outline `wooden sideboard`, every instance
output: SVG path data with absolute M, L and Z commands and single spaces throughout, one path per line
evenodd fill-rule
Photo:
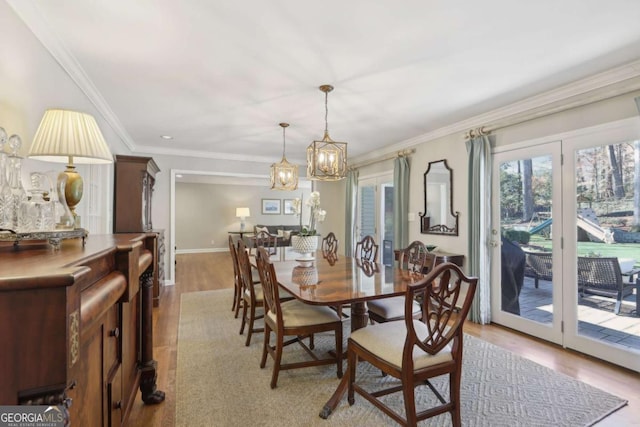
M 136 156 L 116 155 L 114 166 L 114 194 L 113 217 L 113 233 L 132 233 L 152 231 L 152 198 L 156 175 L 160 170 L 153 158 Z M 153 284 L 153 306 L 159 306 L 164 286 L 164 261 L 165 249 L 164 230 L 154 230 L 158 235 L 154 252 L 158 252 L 157 265 L 154 269 Z
M 8 245 L 0 246 L 0 334 L 5 348 L 0 354 L 0 405 L 33 404 L 67 404 L 71 426 L 125 426 L 139 387 L 144 403 L 158 403 L 164 400 L 164 393 L 156 389 L 156 363 L 153 357 L 152 306 L 157 234 L 152 232 L 110 235 L 89 235 L 84 246 L 81 239 L 64 240 L 57 251 L 46 243 L 14 246 Z

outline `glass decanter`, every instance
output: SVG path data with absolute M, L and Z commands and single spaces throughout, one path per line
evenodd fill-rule
M 0 229 L 13 229 L 13 219 L 12 206 L 13 196 L 8 181 L 8 166 L 7 155 L 4 150 L 4 147 L 7 141 L 7 135 L 4 129 L 0 126 Z
M 45 183 L 50 183 L 48 176 L 38 172 L 31 173 L 31 188 L 29 191 L 29 198 L 22 201 L 21 206 L 19 230 L 22 232 L 37 232 L 52 231 L 55 227 L 53 205 L 50 200 L 45 200 L 44 195 L 47 193 L 51 194 L 52 189 L 50 184 L 48 189 L 44 188 Z
M 5 216 L 10 215 L 10 220 L 7 228 L 17 231 L 21 222 L 20 216 L 21 206 L 22 202 L 28 197 L 22 184 L 21 177 L 22 158 L 17 154 L 22 144 L 20 137 L 16 135 L 12 135 L 9 139 L 9 148 L 11 153 L 8 157 L 9 181 L 9 185 L 11 192 L 11 200 L 9 204 L 4 206 L 5 209 Z M 10 212 L 6 212 L 7 208 Z

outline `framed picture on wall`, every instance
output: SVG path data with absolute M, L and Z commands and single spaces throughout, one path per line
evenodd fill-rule
M 280 199 L 262 199 L 262 214 L 270 214 L 277 215 L 281 214 L 281 203 Z
M 284 215 L 291 215 L 295 214 L 295 211 L 293 203 L 293 199 L 284 199 L 283 202 L 283 211 Z

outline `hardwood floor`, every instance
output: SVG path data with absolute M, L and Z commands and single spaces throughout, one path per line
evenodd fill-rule
M 129 426 L 175 426 L 175 402 L 177 335 L 180 305 L 180 297 L 182 293 L 228 288 L 233 286 L 232 281 L 233 272 L 230 255 L 226 253 L 205 253 L 199 254 L 178 255 L 176 267 L 176 285 L 166 287 L 159 307 L 154 308 L 154 357 L 158 363 L 158 389 L 166 392 L 166 402 L 153 406 L 142 405 L 139 395 L 129 418 Z M 640 374 L 595 359 L 527 336 L 499 326 L 491 325 L 481 326 L 467 321 L 465 328 L 465 332 L 488 341 L 557 371 L 629 400 L 628 405 L 596 425 L 600 426 L 640 426 Z M 229 312 L 232 306 L 229 300 Z

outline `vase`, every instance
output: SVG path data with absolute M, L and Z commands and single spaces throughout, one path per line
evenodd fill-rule
M 315 266 L 297 266 L 293 268 L 292 275 L 292 281 L 302 287 L 307 286 L 316 285 L 318 282 L 318 272 Z
M 291 242 L 293 249 L 302 256 L 296 260 L 308 261 L 309 260 L 313 260 L 315 252 L 318 246 L 318 235 L 309 236 L 305 236 L 295 235 L 291 237 Z

